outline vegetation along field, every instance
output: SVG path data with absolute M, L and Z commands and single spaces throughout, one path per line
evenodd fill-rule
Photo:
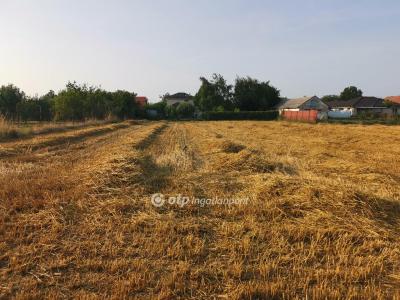
M 184 122 L 143 121 L 71 127 L 61 131 L 44 131 L 21 139 L 7 140 L 0 143 L 0 295 L 4 298 L 28 299 L 45 297 L 54 298 L 225 299 L 400 299 L 400 126 L 312 124 L 256 121 Z M 242 202 L 219 203 L 186 201 L 190 199 L 218 199 L 246 199 Z

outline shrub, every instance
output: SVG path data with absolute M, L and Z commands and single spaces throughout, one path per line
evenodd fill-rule
M 108 92 L 97 87 L 86 86 L 86 84 L 80 85 L 75 82 L 69 82 L 64 90 L 60 91 L 54 99 L 55 120 L 83 120 L 88 118 L 97 119 L 103 119 L 110 114 L 117 118 L 121 119 L 132 118 L 137 114 L 137 106 L 134 100 L 136 95 L 128 91 L 118 90 L 114 92 Z
M 176 107 L 175 105 L 169 105 L 171 106 L 166 106 L 165 109 L 165 115 L 167 119 L 175 119 L 177 118 Z
M 192 104 L 183 102 L 176 107 L 176 113 L 179 119 L 180 118 L 184 118 L 182 119 L 189 118 L 193 118 L 194 112 L 195 112 L 195 108 Z
M 147 104 L 144 108 L 144 115 L 140 115 L 141 117 L 150 119 L 155 120 L 161 119 L 165 118 L 166 112 L 166 102 L 162 101 L 155 103 L 151 103 Z
M 275 120 L 277 119 L 279 114 L 278 111 L 272 110 L 274 111 L 242 111 L 236 112 L 236 111 L 214 112 L 206 112 L 202 114 L 202 118 L 205 120 Z

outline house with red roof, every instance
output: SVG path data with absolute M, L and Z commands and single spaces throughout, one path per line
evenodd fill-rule
M 384 99 L 387 104 L 392 107 L 394 114 L 400 115 L 400 96 L 389 96 Z
M 148 98 L 144 96 L 137 96 L 136 95 L 135 100 L 138 105 L 138 106 L 143 108 L 144 106 L 148 104 Z
M 400 105 L 400 96 L 388 96 L 390 97 L 386 97 L 385 100 L 385 101 L 389 103 L 389 104 Z

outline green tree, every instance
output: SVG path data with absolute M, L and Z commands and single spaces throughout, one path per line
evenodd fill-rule
M 18 103 L 17 104 L 17 111 L 18 119 L 22 121 L 40 121 L 41 119 L 41 114 L 42 108 L 40 104 L 40 102 L 38 98 L 27 98 L 22 101 Z
M 269 81 L 265 82 L 260 82 L 256 79 L 248 77 L 240 78 L 239 76 L 236 80 L 234 91 L 234 98 L 235 108 L 237 108 L 241 111 L 261 111 L 270 109 L 280 101 L 280 91 L 274 87 L 269 84 Z
M 117 117 L 121 119 L 131 118 L 134 117 L 136 110 L 136 104 L 135 100 L 136 94 L 127 91 L 119 90 L 117 91 L 112 93 L 112 114 Z
M 350 86 L 345 88 L 340 95 L 340 98 L 343 100 L 348 100 L 353 99 L 359 97 L 361 97 L 363 94 L 362 90 L 354 86 Z
M 10 85 L 0 87 L 0 114 L 10 119 L 15 119 L 17 116 L 17 105 L 25 99 L 25 95 L 23 91 L 22 91 L 17 87 L 11 84 L 8 84 Z
M 158 118 L 162 118 L 164 117 L 166 113 L 165 114 L 166 106 L 166 102 L 164 101 L 160 101 L 156 103 L 150 103 L 145 106 L 145 110 L 153 110 L 157 112 L 157 116 Z
M 76 82 L 70 82 L 66 85 L 66 89 L 59 92 L 55 99 L 54 107 L 55 111 L 55 120 L 83 120 L 85 117 L 85 102 L 88 89 L 86 85 L 79 86 Z
M 93 119 L 104 119 L 110 112 L 112 108 L 112 97 L 111 93 L 105 91 L 99 88 L 90 88 L 86 95 L 85 104 L 85 113 L 86 117 Z
M 169 119 L 175 119 L 177 118 L 176 105 L 170 105 L 165 107 L 165 116 Z
M 183 102 L 176 107 L 176 114 L 178 118 L 193 118 L 194 113 L 195 111 L 195 106 L 189 103 Z
M 103 119 L 109 115 L 112 115 L 118 118 L 123 119 L 134 117 L 137 112 L 137 105 L 135 101 L 136 94 L 126 91 L 119 90 L 114 92 L 108 92 L 98 87 L 89 86 L 85 84 L 80 85 L 75 82 L 69 82 L 64 90 L 60 91 L 54 99 L 54 115 L 57 120 L 81 120 L 89 118 Z
M 49 121 L 53 119 L 53 107 L 54 99 L 55 95 L 53 91 L 50 92 L 40 97 L 41 98 L 35 97 L 25 97 L 22 101 L 18 102 L 16 108 L 18 119 L 22 121 Z
M 208 80 L 203 77 L 200 78 L 201 82 L 201 85 L 195 97 L 194 101 L 196 106 L 202 111 L 213 111 L 218 107 L 222 107 L 226 110 L 233 109 L 232 94 L 232 86 L 227 84 L 226 80 L 222 76 L 218 74 L 213 74 L 212 79 Z
M 54 91 L 50 90 L 49 92 L 39 98 L 40 114 L 40 121 L 45 120 L 45 121 L 49 121 L 53 119 L 54 117 L 54 105 L 56 95 Z
M 341 98 L 337 95 L 326 95 L 321 98 L 321 99 L 323 102 L 327 102 L 339 100 Z

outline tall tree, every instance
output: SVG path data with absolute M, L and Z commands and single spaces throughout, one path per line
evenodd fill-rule
M 112 114 L 122 119 L 131 118 L 135 115 L 136 108 L 135 100 L 136 94 L 127 91 L 119 90 L 117 91 L 112 93 L 112 103 L 113 107 L 112 110 Z
M 345 88 L 340 95 L 340 98 L 343 100 L 348 100 L 353 99 L 359 97 L 361 97 L 363 94 L 362 90 L 354 86 L 350 86 Z
M 25 99 L 25 93 L 22 91 L 17 87 L 11 84 L 8 84 L 10 85 L 0 87 L 0 114 L 5 116 L 6 118 L 15 119 L 17 116 L 17 105 Z
M 74 82 L 69 82 L 64 90 L 59 92 L 55 99 L 55 118 L 58 120 L 82 120 L 86 117 L 85 114 L 85 102 L 88 89 L 86 85 L 81 86 Z
M 279 102 L 280 98 L 280 91 L 274 87 L 269 84 L 269 81 L 265 82 L 260 82 L 256 79 L 248 77 L 242 77 L 244 78 L 237 77 L 234 92 L 234 99 L 235 107 L 243 111 L 259 111 L 271 109 L 275 105 Z
M 205 111 L 211 111 L 219 109 L 223 109 L 228 110 L 233 108 L 232 95 L 232 86 L 227 84 L 226 80 L 221 75 L 217 74 L 213 74 L 211 81 L 203 77 L 200 78 L 201 82 L 201 86 L 194 99 L 195 104 L 200 110 Z
M 54 91 L 50 90 L 49 92 L 39 98 L 40 114 L 40 121 L 45 120 L 49 121 L 53 119 L 54 117 L 54 111 L 55 99 L 56 95 Z

